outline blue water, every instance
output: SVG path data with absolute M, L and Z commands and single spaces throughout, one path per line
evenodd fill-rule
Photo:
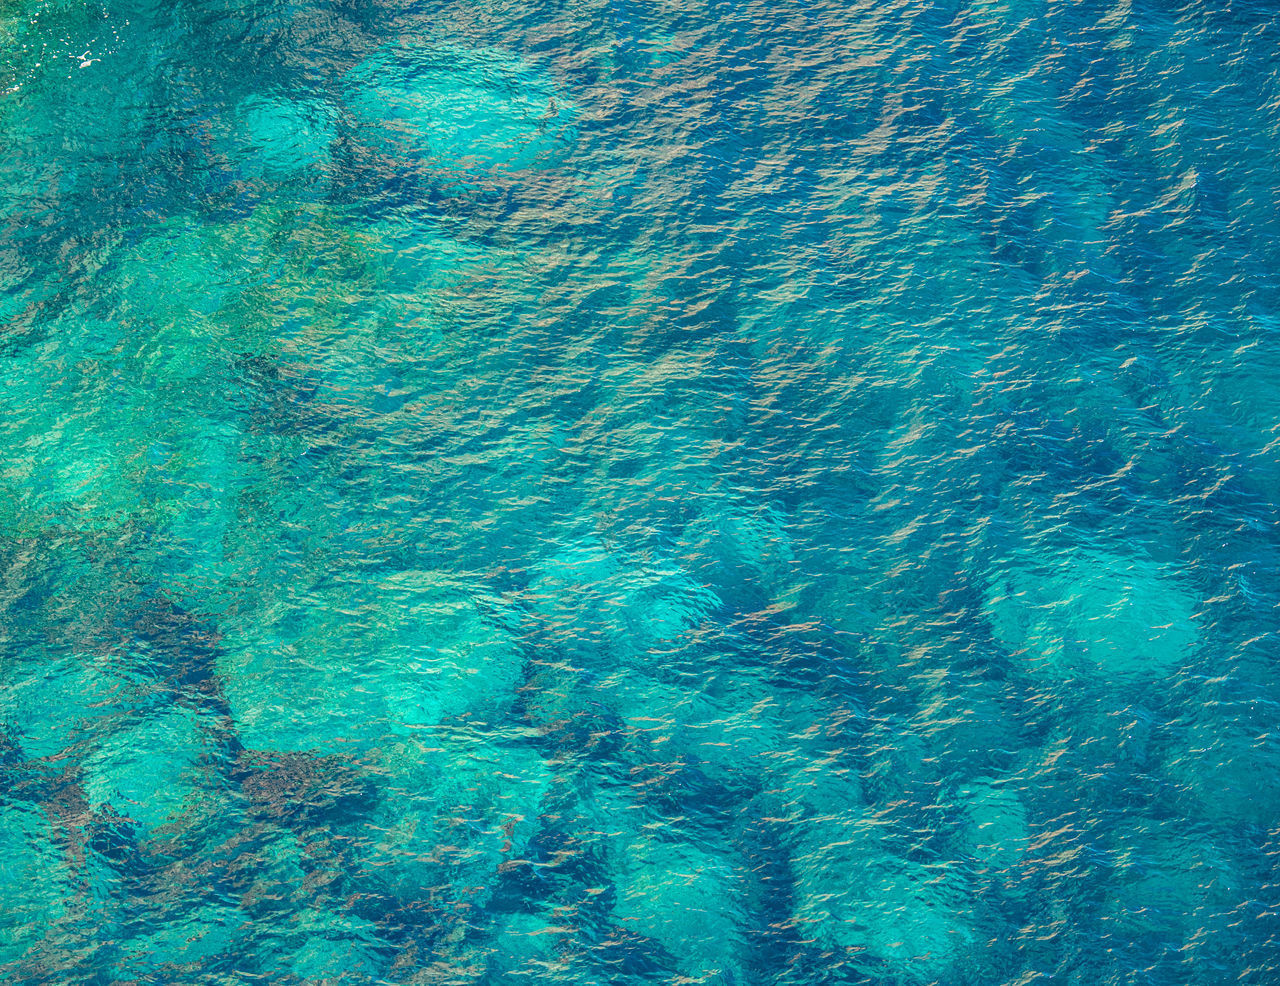
M 1269 3 L 804 2 L 399 3 L 0 0 L 0 978 L 19 984 L 660 984 L 1171 986 L 1280 983 L 1280 536 L 1280 13 Z

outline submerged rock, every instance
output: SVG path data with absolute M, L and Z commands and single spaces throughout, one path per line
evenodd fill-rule
M 614 655 L 639 666 L 650 664 L 696 635 L 722 604 L 714 592 L 693 580 L 677 563 L 663 559 L 645 558 L 610 550 L 593 539 L 582 539 L 538 563 L 534 571 L 529 594 L 531 607 L 548 632 L 567 648 L 605 647 Z
M 994 569 L 987 580 L 986 609 L 996 638 L 1037 673 L 1065 679 L 1077 674 L 1101 673 L 1111 677 L 1157 678 L 1181 667 L 1193 658 L 1199 631 L 1194 597 L 1184 585 L 1153 563 L 1094 550 L 1079 550 L 1056 557 L 1034 558 L 1021 554 Z
M 1256 828 L 1261 831 L 1273 828 L 1280 811 L 1280 790 L 1269 781 L 1280 772 L 1280 738 L 1275 734 L 1272 700 L 1228 695 L 1203 698 L 1203 705 L 1163 752 L 1162 776 L 1175 794 L 1180 812 L 1226 830 Z
M 144 838 L 155 834 L 163 827 L 177 825 L 214 814 L 222 804 L 210 760 L 214 752 L 210 723 L 202 713 L 176 706 L 113 734 L 83 765 L 84 796 L 94 808 L 129 819 Z
M 287 919 L 274 923 L 256 947 L 253 959 L 266 981 L 314 984 L 362 984 L 388 981 L 380 977 L 385 964 L 382 953 L 388 949 L 372 923 L 333 907 L 327 908 L 314 902 L 310 906 L 292 911 Z
M 530 914 L 516 912 L 499 921 L 494 936 L 492 950 L 486 960 L 490 974 L 496 976 L 520 977 L 539 982 L 581 982 L 580 977 L 576 976 L 572 959 L 575 927 L 549 914 Z
M 24 756 L 29 759 L 56 757 L 78 742 L 96 739 L 108 734 L 138 703 L 130 682 L 102 659 L 76 656 L 52 660 L 36 669 L 24 669 L 25 673 L 4 674 L 0 682 L 0 729 L 16 741 Z
M 500 601 L 441 572 L 403 571 L 379 579 L 335 585 L 299 594 L 294 605 L 282 605 L 265 614 L 266 620 L 227 640 L 219 668 L 241 741 L 247 748 L 263 751 L 361 755 L 394 737 L 401 737 L 465 714 L 483 716 L 498 713 L 511 701 L 524 663 L 510 631 L 502 624 Z
M 1018 898 L 1025 896 L 1027 886 L 1020 869 L 1027 863 L 1031 840 L 1026 809 L 1015 791 L 988 778 L 978 778 L 959 791 L 964 811 L 964 821 L 961 831 L 966 850 L 977 860 L 979 871 L 999 884 L 1006 893 Z
M 302 940 L 290 963 L 291 972 L 305 982 L 341 983 L 362 984 L 377 978 L 383 962 L 378 952 L 380 941 L 375 927 L 372 923 L 350 915 L 317 910 L 302 912 L 297 931 L 291 936 Z
M 333 107 L 320 99 L 255 96 L 244 101 L 236 108 L 232 132 L 233 145 L 228 149 L 248 177 L 276 181 L 322 175 L 330 161 L 330 147 L 337 136 L 337 115 Z
M 47 818 L 34 806 L 0 800 L 0 901 L 4 902 L 0 910 L 0 968 L 21 960 L 28 951 L 38 946 L 53 925 L 66 914 L 70 885 L 61 850 L 52 840 L 52 828 Z
M 806 938 L 815 938 L 824 945 L 867 956 L 913 982 L 948 981 L 947 972 L 961 963 L 967 950 L 977 941 L 971 914 L 973 904 L 970 893 L 956 873 L 944 867 L 930 867 L 901 857 L 879 844 L 877 837 L 861 827 L 826 826 L 812 827 L 792 862 L 797 904 L 796 918 Z
M 654 941 L 676 961 L 679 973 L 702 981 L 729 972 L 742 948 L 740 928 L 744 925 L 742 881 L 724 859 L 685 842 L 666 841 L 648 833 L 633 840 L 612 855 L 616 895 L 613 916 L 621 928 Z
M 300 258 L 342 237 L 328 236 L 324 214 L 320 208 L 287 204 L 262 206 L 246 217 L 214 223 L 179 217 L 155 228 L 120 256 L 110 292 L 119 321 L 129 328 L 117 349 L 117 358 L 130 377 L 143 379 L 156 389 L 199 382 L 212 374 L 216 380 L 230 358 L 239 355 L 273 355 L 277 352 L 282 319 L 271 317 L 280 285 L 293 283 L 294 266 Z
M 374 772 L 380 781 L 380 800 L 371 825 L 361 831 L 362 875 L 400 899 L 430 899 L 439 904 L 483 903 L 495 886 L 501 869 L 522 865 L 552 783 L 550 767 L 535 751 L 523 746 L 498 742 L 469 731 L 445 732 L 397 744 L 384 751 Z
M 514 171 L 548 166 L 556 162 L 571 138 L 571 126 L 577 112 L 551 81 L 515 56 L 495 49 L 467 49 L 448 46 L 425 52 L 382 51 L 365 60 L 348 74 L 347 104 L 358 121 L 360 137 L 382 151 L 395 156 L 410 154 L 438 167 L 464 172 Z
M 682 540 L 693 550 L 713 563 L 713 575 L 723 587 L 722 591 L 737 588 L 744 575 L 752 581 L 759 581 L 766 589 L 774 590 L 785 582 L 795 563 L 795 552 L 786 525 L 786 515 L 773 505 L 751 508 L 729 503 L 715 503 L 682 531 Z
M 130 977 L 151 978 L 155 981 L 165 981 L 176 974 L 196 976 L 218 957 L 239 952 L 249 918 L 247 914 L 231 907 L 208 904 L 189 911 L 168 912 L 163 915 L 159 927 L 142 936 L 123 943 L 121 947 L 125 955 L 117 967 L 118 972 Z

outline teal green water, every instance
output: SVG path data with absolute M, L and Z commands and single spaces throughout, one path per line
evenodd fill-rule
M 0 0 L 0 979 L 19 984 L 657 984 L 1177 986 L 1280 982 L 1280 536 L 1280 13 L 1267 3 L 1044 3 L 1031 0 L 434 2 Z

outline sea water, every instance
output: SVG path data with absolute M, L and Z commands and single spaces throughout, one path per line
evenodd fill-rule
M 962 0 L 327 2 L 320 0 L 3 0 L 0 4 L 0 976 L 18 984 L 888 984 L 1273 984 L 1280 980 L 1280 508 L 1280 14 L 1267 2 Z

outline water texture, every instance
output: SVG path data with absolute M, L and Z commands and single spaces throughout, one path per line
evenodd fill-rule
M 1267 2 L 924 0 L 497 0 L 493 3 L 288 0 L 0 0 L 0 977 L 14 984 L 808 984 L 1134 986 L 1280 983 L 1280 12 Z

